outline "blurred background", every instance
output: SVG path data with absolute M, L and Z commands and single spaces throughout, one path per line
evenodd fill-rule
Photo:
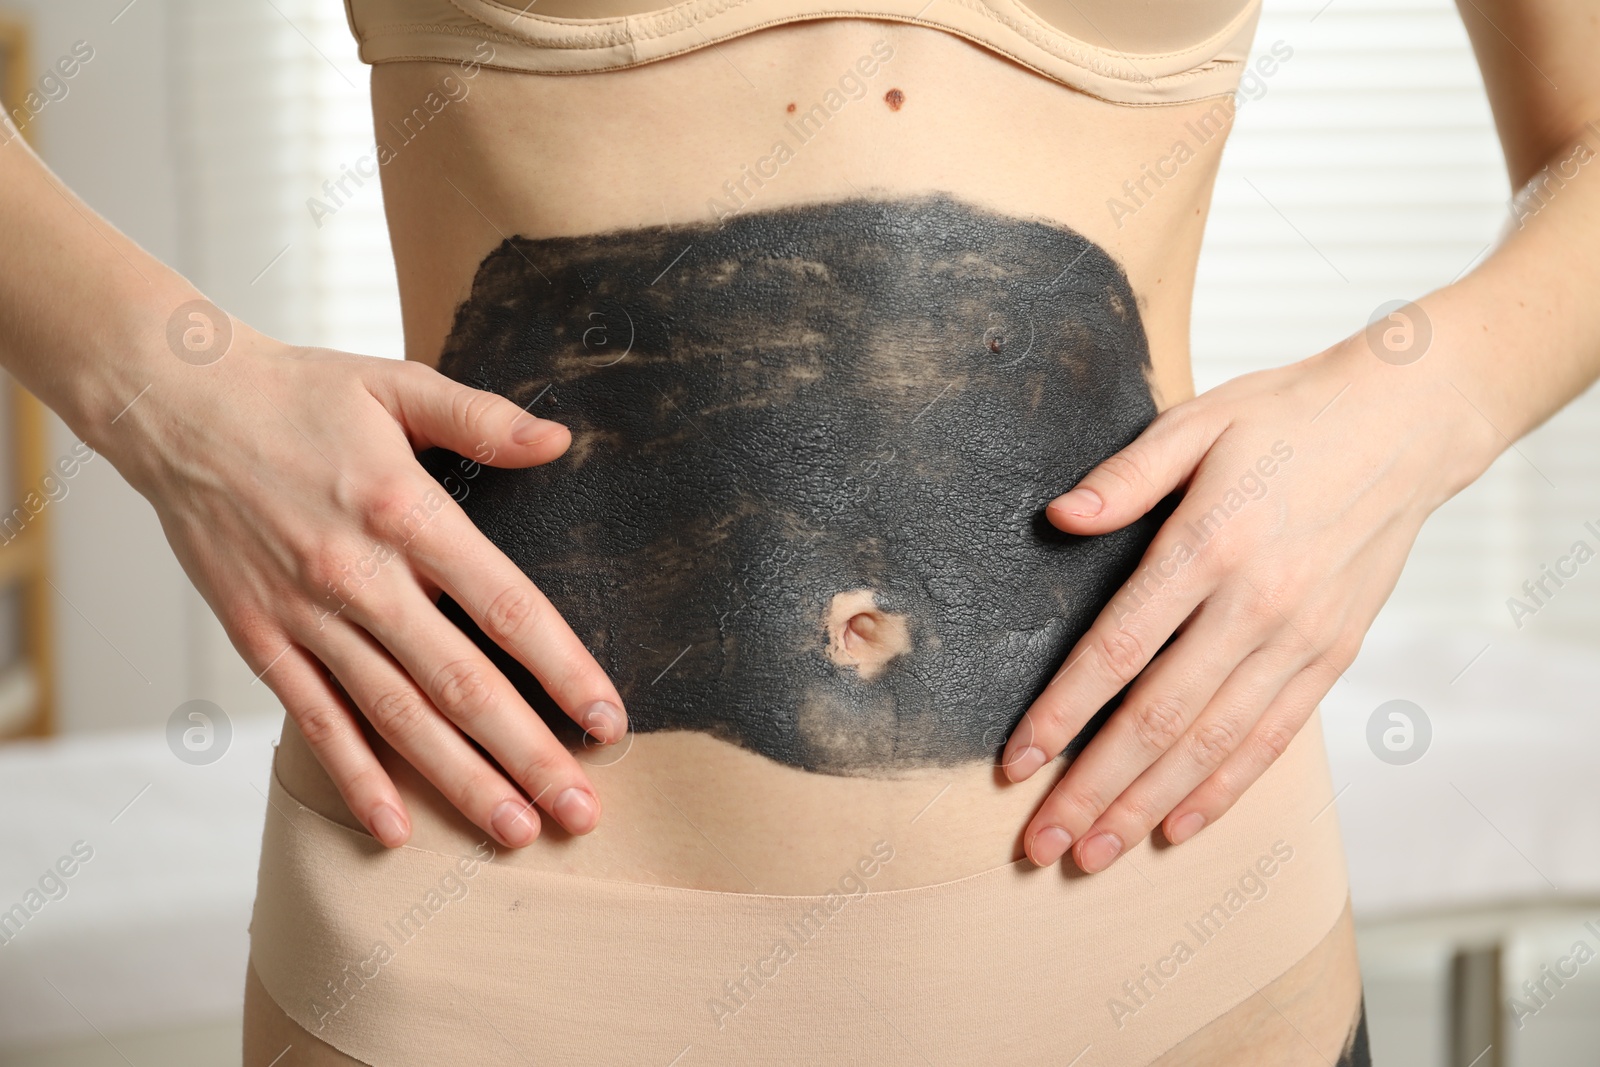
M 1600 403 L 1592 392 L 1524 441 L 1431 520 L 1359 659 L 1323 705 L 1359 927 L 1375 1062 L 1413 1067 L 1552 1067 L 1600 1062 L 1600 855 L 1593 815 L 1599 809 L 1600 565 L 1574 563 L 1577 542 L 1600 551 Z M 8 386 L 0 400 L 0 501 L 0 588 L 0 914 L 47 880 L 48 899 L 18 928 L 0 923 L 0 1066 L 237 1063 L 239 1007 L 268 764 L 281 710 L 244 665 L 171 554 L 152 510 L 100 456 L 59 469 L 76 442 L 56 418 Z M 0 97 L 54 171 L 100 212 L 237 316 L 286 340 L 399 356 L 399 312 L 378 184 L 370 180 L 319 222 L 308 204 L 371 146 L 367 69 L 357 62 L 341 5 L 328 0 L 0 0 Z M 1449 0 L 1267 0 L 1255 49 L 1291 52 L 1271 76 L 1245 82 L 1200 266 L 1193 340 L 1198 387 L 1305 356 L 1362 327 L 1386 304 L 1417 297 L 1470 269 L 1511 221 L 1510 192 L 1470 44 Z

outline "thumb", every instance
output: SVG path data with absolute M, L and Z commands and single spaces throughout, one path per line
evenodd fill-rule
M 1070 491 L 1050 501 L 1045 512 L 1052 524 L 1065 532 L 1083 535 L 1101 534 L 1122 528 L 1143 516 L 1188 479 L 1220 434 L 1220 427 L 1209 426 L 1210 420 L 1178 416 L 1176 407 L 1156 417 L 1134 441 L 1096 466 Z
M 402 371 L 389 381 L 385 404 L 407 434 L 415 451 L 437 446 L 484 464 L 502 467 L 524 467 L 548 462 L 564 454 L 571 442 L 571 432 L 560 423 L 536 417 L 512 401 L 496 393 L 464 385 L 422 364 L 410 360 L 396 368 L 415 366 L 419 371 Z

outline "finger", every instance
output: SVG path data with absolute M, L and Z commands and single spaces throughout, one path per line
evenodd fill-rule
M 1042 865 L 1055 862 L 1069 844 L 1098 871 L 1134 840 L 1103 834 L 1091 841 L 1086 835 L 1106 811 L 1133 784 L 1177 744 L 1235 670 L 1259 643 L 1259 637 L 1241 623 L 1240 613 L 1212 603 L 1205 604 L 1179 638 L 1135 684 L 1122 703 L 1068 769 L 1032 819 L 1023 837 L 1031 859 Z M 1059 831 L 1038 838 L 1047 827 Z
M 337 618 L 320 632 L 316 654 L 331 669 L 355 704 L 397 753 L 421 773 L 459 812 L 508 847 L 524 847 L 538 836 L 541 821 L 531 802 L 500 774 L 427 699 L 426 695 L 371 636 L 349 622 Z
M 1064 531 L 1082 535 L 1105 533 L 1124 527 L 1153 509 L 1162 499 L 1188 480 L 1224 428 L 1188 405 L 1180 405 L 1157 416 L 1133 442 L 1096 466 L 1069 491 L 1048 503 L 1045 514 L 1053 524 Z
M 477 741 L 515 782 L 570 833 L 583 834 L 595 828 L 600 812 L 598 797 L 578 762 L 479 647 L 445 617 L 408 581 L 398 581 L 360 602 L 352 618 L 384 646 L 437 709 L 468 736 Z
M 1178 804 L 1166 817 L 1163 824 L 1164 835 L 1175 844 L 1187 840 L 1206 826 L 1215 823 L 1281 755 L 1315 710 L 1318 703 L 1337 676 L 1337 671 L 1324 660 L 1318 659 L 1305 666 L 1284 688 L 1234 752 L 1203 782 Z
M 1079 837 L 1082 847 L 1073 853 L 1076 863 L 1089 874 L 1102 869 L 1144 838 L 1238 748 L 1282 688 L 1304 664 L 1303 657 L 1274 648 L 1261 648 L 1251 654 L 1235 669 L 1183 736 L 1157 761 L 1116 797 L 1088 830 Z
M 1211 591 L 1216 579 L 1209 570 L 1189 561 L 1187 542 L 1182 539 L 1182 507 L 1158 532 L 1133 575 L 1123 584 L 1074 647 L 1060 669 L 1027 710 L 1012 733 L 1002 757 L 1002 768 L 1012 782 L 1022 782 L 1061 752 L 1090 719 L 1143 671 L 1170 635 L 1177 630 Z
M 548 462 L 563 454 L 571 442 L 570 432 L 560 423 L 538 418 L 501 395 L 467 386 L 415 361 L 396 361 L 388 374 L 370 376 L 368 386 L 401 425 L 416 451 L 432 446 L 443 447 L 480 463 L 506 467 L 522 467 Z
M 627 722 L 621 696 L 603 669 L 541 591 L 504 553 L 481 533 L 455 502 L 445 499 L 439 516 L 410 545 L 411 562 L 421 577 L 437 585 L 459 604 L 490 639 L 525 666 L 567 716 L 600 740 L 612 743 L 626 735 Z
M 350 811 L 383 845 L 393 848 L 405 843 L 410 834 L 410 823 L 400 794 L 367 742 L 345 698 L 334 689 L 320 663 L 304 649 L 292 643 L 262 676 L 283 704 L 289 716 L 328 775 Z

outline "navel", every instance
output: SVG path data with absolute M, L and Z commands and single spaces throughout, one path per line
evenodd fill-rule
M 827 654 L 831 661 L 841 667 L 854 667 L 862 680 L 870 681 L 881 673 L 890 660 L 911 650 L 909 627 L 905 616 L 887 612 L 878 607 L 875 594 L 869 589 L 857 589 L 835 594 L 828 607 L 824 623 L 828 635 Z

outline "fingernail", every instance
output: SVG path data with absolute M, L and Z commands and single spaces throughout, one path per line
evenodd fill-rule
M 1096 873 L 1106 868 L 1122 850 L 1122 842 L 1116 834 L 1095 832 L 1084 844 L 1080 853 L 1080 865 L 1086 873 Z
M 386 804 L 376 809 L 371 816 L 371 823 L 375 834 L 386 847 L 397 847 L 405 842 L 407 835 L 407 829 L 404 820 L 394 808 Z
M 536 837 L 537 829 L 530 815 L 528 805 L 505 800 L 495 810 L 492 816 L 491 823 L 493 829 L 503 842 L 512 847 L 521 847 L 531 842 Z
M 574 834 L 583 834 L 593 829 L 598 817 L 598 806 L 594 797 L 585 791 L 575 787 L 571 787 L 562 792 L 552 804 L 552 811 L 565 829 Z
M 580 721 L 586 731 L 600 741 L 619 741 L 626 731 L 625 722 L 621 708 L 610 702 L 602 700 L 591 703 L 580 713 Z
M 1005 772 L 1012 782 L 1024 781 L 1046 763 L 1045 753 L 1036 747 L 1027 746 L 1005 763 Z
M 1030 856 L 1035 864 L 1042 867 L 1056 863 L 1065 854 L 1071 843 L 1071 836 L 1059 826 L 1047 826 L 1036 833 L 1033 838 Z
M 512 441 L 522 445 L 533 444 L 559 431 L 559 424 L 534 417 L 522 422 L 512 431 Z
M 1178 844 L 1190 838 L 1202 828 L 1205 822 L 1204 816 L 1197 812 L 1192 812 L 1182 816 L 1173 822 L 1168 838 L 1171 844 Z
M 1091 489 L 1080 487 L 1072 490 L 1053 501 L 1051 505 L 1071 515 L 1081 517 L 1093 517 L 1103 509 L 1103 502 L 1100 496 Z

